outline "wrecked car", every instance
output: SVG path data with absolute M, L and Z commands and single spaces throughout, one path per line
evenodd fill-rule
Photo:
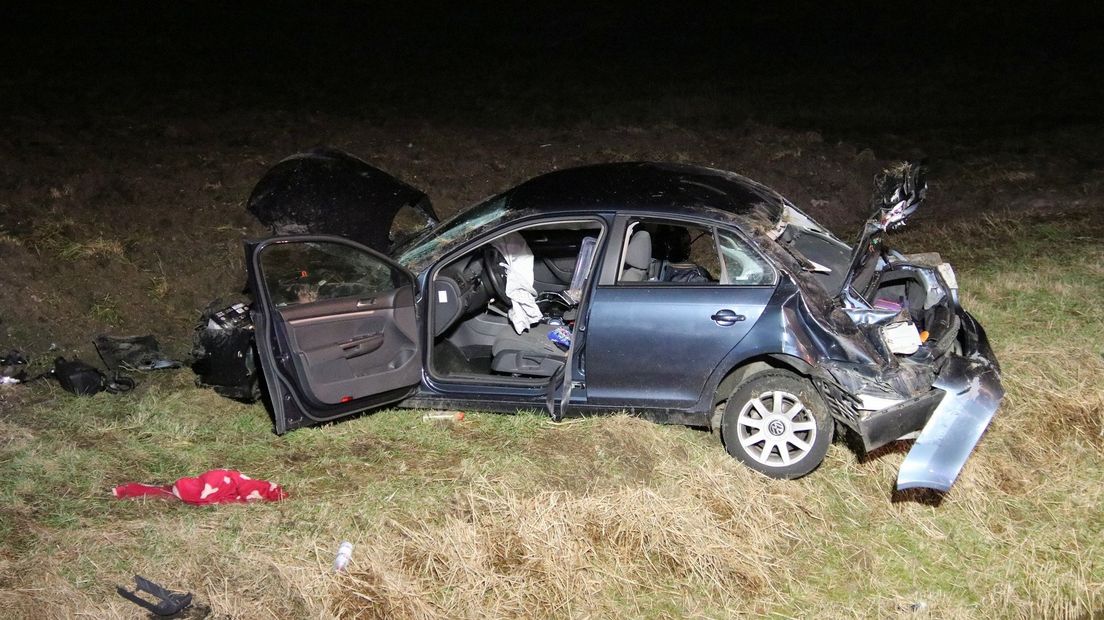
M 661 422 L 712 428 L 734 458 L 769 477 L 797 478 L 817 468 L 834 437 L 846 432 L 868 453 L 901 438 L 916 438 L 900 469 L 897 488 L 949 489 L 1004 396 L 997 363 L 982 327 L 959 303 L 955 272 L 935 254 L 904 255 L 886 246 L 886 235 L 920 207 L 926 188 L 921 166 L 905 164 L 880 177 L 870 218 L 853 244 L 846 244 L 775 191 L 737 174 L 703 167 L 655 163 L 614 163 L 566 169 L 538 176 L 439 223 L 425 194 L 346 153 L 319 149 L 281 162 L 268 172 L 251 195 L 247 208 L 280 236 L 245 243 L 257 357 L 279 434 L 384 406 L 495 411 L 547 410 L 553 418 L 625 411 Z M 425 228 L 401 240 L 390 230 L 398 215 Z

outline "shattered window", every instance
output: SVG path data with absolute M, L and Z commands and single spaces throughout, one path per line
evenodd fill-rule
M 761 256 L 753 250 L 743 241 L 732 234 L 718 230 L 717 238 L 724 267 L 721 282 L 725 284 L 742 285 L 769 285 L 774 283 L 775 274 L 773 270 Z
M 458 214 L 438 227 L 415 239 L 407 247 L 398 247 L 395 256 L 397 261 L 404 265 L 411 265 L 419 262 L 428 256 L 438 251 L 454 240 L 460 239 L 481 228 L 502 219 L 507 213 L 504 198 L 490 200 Z
M 349 297 L 367 297 L 399 287 L 403 280 L 401 272 L 375 256 L 344 244 L 331 242 L 293 242 L 272 244 L 262 249 L 260 259 L 262 277 L 274 305 L 278 307 Z

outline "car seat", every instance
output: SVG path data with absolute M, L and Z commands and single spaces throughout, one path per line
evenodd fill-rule
M 652 262 L 652 246 L 650 232 L 643 230 L 639 230 L 632 235 L 626 249 L 623 270 L 619 281 L 626 282 L 640 282 L 648 279 L 648 275 Z
M 525 333 L 517 334 L 507 327 L 497 338 L 492 347 L 492 371 L 517 375 L 551 377 L 565 365 L 567 353 L 558 348 L 548 337 L 549 333 L 558 326 L 544 324 L 532 325 Z

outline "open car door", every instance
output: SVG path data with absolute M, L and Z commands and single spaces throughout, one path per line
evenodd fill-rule
M 420 381 L 422 368 L 420 338 L 415 309 L 415 279 L 412 274 L 382 254 L 344 238 L 328 236 L 293 236 L 246 243 L 249 285 L 255 297 L 253 316 L 258 355 L 274 414 L 277 435 L 298 427 L 326 422 L 404 399 Z

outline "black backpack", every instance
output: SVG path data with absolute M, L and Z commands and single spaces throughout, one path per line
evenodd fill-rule
M 128 391 L 134 387 L 135 383 L 133 379 L 116 374 L 110 381 L 105 374 L 96 368 L 78 359 L 67 360 L 62 357 L 57 357 L 54 364 L 53 373 L 62 388 L 69 392 L 79 396 L 92 395 L 104 391 L 114 394 Z

